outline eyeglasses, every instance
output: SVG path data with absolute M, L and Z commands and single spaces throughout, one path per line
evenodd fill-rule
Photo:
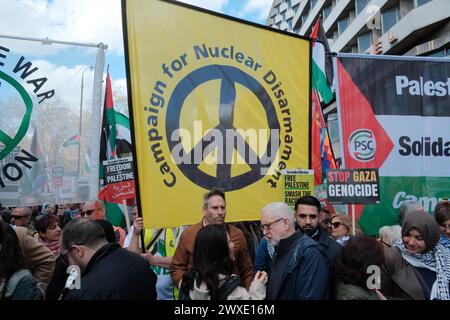
M 442 224 L 439 226 L 445 229 L 450 229 L 450 224 Z
M 336 229 L 340 227 L 342 223 L 340 222 L 333 222 L 335 223 L 331 223 L 332 228 Z
M 28 216 L 21 216 L 15 215 L 11 215 L 11 218 L 14 218 L 15 220 L 19 220 L 26 217 Z
M 68 254 L 74 249 L 73 245 L 69 250 L 64 253 L 61 254 L 61 262 L 65 265 L 69 265 L 70 263 L 68 259 Z
M 94 209 L 89 209 L 91 210 L 87 210 L 83 212 L 85 215 L 90 215 L 96 210 Z
M 284 219 L 285 218 L 280 218 L 276 220 L 266 224 L 262 224 L 261 226 L 261 230 L 264 231 L 268 232 L 270 229 L 272 225 L 273 224 L 280 221 Z
M 312 220 L 317 218 L 319 216 L 316 214 L 298 214 L 299 218 L 302 219 L 306 219 L 308 217 Z

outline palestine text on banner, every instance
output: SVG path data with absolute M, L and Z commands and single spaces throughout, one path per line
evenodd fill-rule
M 366 234 L 375 235 L 381 226 L 395 224 L 398 220 L 398 210 L 404 202 L 409 200 L 418 201 L 429 213 L 433 212 L 438 202 L 450 195 L 450 169 L 448 158 L 448 124 L 450 120 L 449 96 L 442 90 L 450 77 L 450 60 L 429 57 L 379 56 L 338 53 L 336 61 L 339 97 L 338 101 L 338 114 L 341 127 L 341 143 L 342 158 L 346 168 L 378 168 L 380 177 L 380 205 L 356 206 L 356 217 L 358 223 Z
M 135 198 L 135 187 L 133 165 L 132 157 L 128 157 L 124 158 L 109 160 L 103 162 L 105 182 L 105 186 L 102 192 L 102 198 L 109 202 L 120 203 L 124 200 L 133 199 Z
M 314 170 L 309 170 L 293 169 L 287 170 L 283 170 L 284 184 L 284 202 L 288 204 L 294 212 L 295 201 L 296 202 L 298 198 L 305 196 L 314 196 Z

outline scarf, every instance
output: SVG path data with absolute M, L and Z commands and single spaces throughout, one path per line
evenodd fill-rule
M 267 246 L 267 250 L 269 255 L 272 260 L 274 255 L 275 249 L 274 247 L 269 240 L 266 241 Z
M 335 239 L 336 242 L 342 246 L 345 246 L 348 241 L 350 238 L 350 236 L 347 236 L 347 235 L 343 237 L 338 239 Z
M 439 243 L 448 249 L 450 249 L 450 238 L 448 238 L 442 234 L 441 234 L 439 239 Z
M 58 258 L 61 253 L 62 249 L 60 247 L 60 242 L 59 240 L 53 241 L 50 242 L 50 241 L 45 240 L 40 237 L 38 237 L 38 241 L 47 247 L 52 252 L 56 259 L 57 258 Z
M 430 298 L 430 300 L 450 300 L 449 288 L 450 278 L 450 251 L 440 244 L 436 244 L 434 248 L 422 254 L 411 254 L 406 248 L 402 240 L 397 240 L 394 244 L 394 246 L 398 247 L 404 260 L 405 260 L 414 267 L 423 268 L 436 272 L 436 280 L 432 287 Z

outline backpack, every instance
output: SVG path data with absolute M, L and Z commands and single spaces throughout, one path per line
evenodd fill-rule
M 237 287 L 242 285 L 241 280 L 239 276 L 233 274 L 233 275 L 229 276 L 225 281 L 218 289 L 217 296 L 217 300 L 227 300 L 227 298 L 231 292 L 237 288 Z M 189 295 L 189 292 L 185 292 L 184 290 L 180 290 L 179 292 L 179 296 L 178 300 L 192 300 Z

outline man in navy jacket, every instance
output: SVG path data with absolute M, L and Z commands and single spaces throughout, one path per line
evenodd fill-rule
M 268 205 L 261 210 L 261 224 L 264 235 L 271 243 L 275 247 L 275 251 L 270 270 L 266 296 L 266 300 L 316 300 L 327 299 L 329 295 L 329 267 L 327 258 L 319 245 L 312 239 L 295 230 L 295 219 L 291 209 L 284 203 L 276 202 Z

